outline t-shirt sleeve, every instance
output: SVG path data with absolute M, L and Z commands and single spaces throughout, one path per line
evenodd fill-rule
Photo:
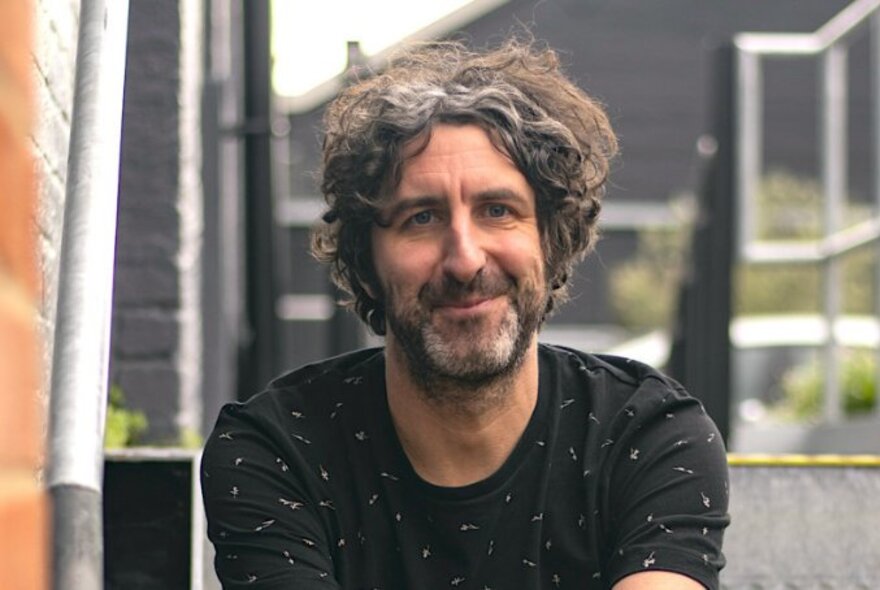
M 320 590 L 340 588 L 333 575 L 332 553 L 320 510 L 320 478 L 286 438 L 290 436 L 267 415 L 266 408 L 230 404 L 223 409 L 205 448 L 201 464 L 202 493 L 208 522 L 208 535 L 215 548 L 215 569 L 224 589 L 275 590 L 295 588 Z
M 690 397 L 678 386 L 660 379 L 652 379 L 642 385 L 615 421 L 615 443 L 608 457 L 606 509 L 609 516 L 608 539 L 614 552 L 609 556 L 609 575 L 613 583 L 632 573 L 654 570 L 672 571 L 689 576 L 711 590 L 718 588 L 718 572 L 725 565 L 721 549 L 723 532 L 728 523 L 728 472 L 725 448 L 719 432 L 698 401 Z

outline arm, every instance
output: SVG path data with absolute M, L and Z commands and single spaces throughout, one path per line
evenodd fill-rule
M 686 576 L 672 572 L 658 571 L 642 572 L 630 575 L 626 577 L 614 585 L 612 590 L 706 590 L 703 585 Z
M 223 411 L 204 451 L 201 468 L 202 491 L 208 523 L 208 535 L 215 547 L 215 569 L 224 589 L 275 590 L 294 588 L 312 590 L 328 590 L 340 588 L 334 578 L 330 544 L 315 497 L 317 485 L 308 465 L 273 421 L 259 414 L 254 407 L 227 406 Z
M 622 585 L 614 590 L 638 590 L 642 588 L 718 588 L 718 572 L 724 564 L 721 548 L 722 534 L 729 521 L 727 510 L 728 493 L 726 453 L 718 431 L 697 401 L 675 386 L 654 379 L 632 398 L 629 412 L 623 413 L 615 426 L 617 443 L 609 459 L 611 471 L 604 511 L 608 516 L 608 541 L 613 548 L 610 570 L 611 578 Z

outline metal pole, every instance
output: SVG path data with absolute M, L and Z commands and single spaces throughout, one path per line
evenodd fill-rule
M 736 251 L 739 258 L 746 258 L 753 243 L 758 237 L 756 230 L 756 204 L 758 185 L 762 171 L 762 102 L 763 98 L 762 67 L 760 56 L 735 45 L 737 86 L 735 116 L 739 122 L 736 128 L 736 166 L 737 206 L 739 210 L 737 225 Z
M 873 148 L 874 176 L 873 180 L 874 202 L 874 216 L 880 216 L 880 13 L 876 13 L 871 17 L 870 30 L 870 43 L 871 53 L 869 61 L 870 65 L 872 90 L 871 100 L 873 120 Z M 878 334 L 880 334 L 880 243 L 874 246 L 875 258 L 875 278 L 874 285 L 875 319 L 877 323 Z M 874 409 L 874 414 L 880 417 L 880 340 L 875 350 Z
M 51 390 L 47 482 L 53 503 L 53 560 L 52 587 L 57 590 L 98 590 L 103 587 L 102 490 L 104 421 L 106 409 L 122 111 L 129 0 L 82 0 L 81 4 L 62 249 Z
M 245 213 L 246 235 L 246 253 L 247 319 L 252 333 L 244 357 L 239 377 L 239 396 L 246 398 L 263 387 L 280 370 L 279 329 L 275 309 L 278 293 L 275 254 L 276 227 L 274 223 L 271 123 L 272 112 L 269 32 L 270 26 L 270 0 L 249 0 L 243 4 L 244 46 L 244 104 L 246 121 L 243 126 L 244 140 L 245 189 L 247 197 Z
M 822 138 L 821 144 L 822 171 L 824 195 L 825 239 L 841 229 L 846 190 L 847 146 L 846 120 L 847 76 L 847 48 L 840 43 L 830 47 L 822 60 L 822 103 L 821 120 Z M 824 413 L 827 422 L 837 422 L 842 416 L 839 376 L 839 349 L 835 329 L 841 306 L 841 259 L 836 256 L 828 256 L 823 263 L 824 314 L 827 332 L 824 353 L 825 394 Z

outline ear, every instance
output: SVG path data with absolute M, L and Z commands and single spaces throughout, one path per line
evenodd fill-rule
M 371 237 L 367 237 L 366 243 L 359 240 L 351 247 L 354 249 L 352 263 L 348 268 L 351 277 L 350 282 L 355 283 L 374 301 L 381 301 L 381 288 L 378 286 L 379 282 L 373 265 L 372 246 L 372 241 Z

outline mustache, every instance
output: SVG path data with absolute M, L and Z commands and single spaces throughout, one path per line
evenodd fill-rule
M 422 287 L 419 297 L 423 302 L 431 306 L 454 304 L 471 299 L 489 299 L 509 294 L 515 290 L 515 285 L 512 279 L 501 275 L 492 275 L 481 273 L 465 284 L 449 276 L 444 276 L 439 282 L 429 283 Z

